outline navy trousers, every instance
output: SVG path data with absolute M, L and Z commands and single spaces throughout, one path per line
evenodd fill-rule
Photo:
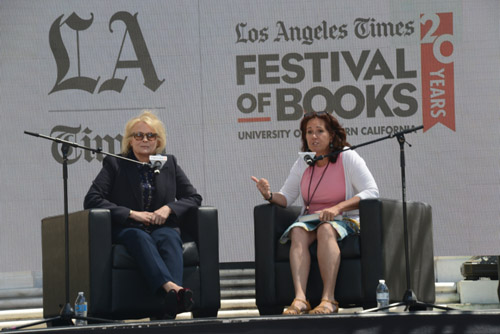
M 164 283 L 171 281 L 182 286 L 183 274 L 183 254 L 182 241 L 179 232 L 171 227 L 163 226 L 154 230 L 150 233 L 137 228 L 127 227 L 119 227 L 113 226 L 113 239 L 115 243 L 123 244 L 127 249 L 130 254 L 136 261 L 144 277 L 147 281 L 153 292 L 157 293 Z

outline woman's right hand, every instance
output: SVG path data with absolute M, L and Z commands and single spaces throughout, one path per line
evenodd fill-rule
M 258 189 L 262 195 L 266 200 L 270 198 L 271 197 L 271 193 L 270 186 L 268 180 L 264 178 L 258 179 L 254 176 L 251 176 L 251 179 L 255 182 Z
M 129 217 L 134 220 L 143 224 L 148 225 L 151 223 L 153 217 L 153 213 L 152 212 L 142 211 L 138 211 L 130 210 L 130 212 Z

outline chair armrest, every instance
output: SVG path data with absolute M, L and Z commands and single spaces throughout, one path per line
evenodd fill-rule
M 110 308 L 111 258 L 112 251 L 111 244 L 111 217 L 108 209 L 92 209 L 74 212 L 68 215 L 68 228 L 69 240 L 68 244 L 69 258 L 69 296 L 66 296 L 65 231 L 65 216 L 61 215 L 42 219 L 42 258 L 43 280 L 43 297 L 44 317 L 51 317 L 59 314 L 60 306 L 66 304 L 66 298 L 72 304 L 78 292 L 83 291 L 86 295 L 89 306 L 89 316 L 94 312 L 93 305 L 102 305 L 103 308 Z
M 300 213 L 300 207 L 294 206 L 286 208 L 271 204 L 264 204 L 254 207 L 254 230 L 255 252 L 255 269 L 256 291 L 256 300 L 257 306 L 276 305 L 275 274 L 276 246 L 281 235 L 291 223 L 293 223 Z
M 359 209 L 360 217 L 360 230 L 362 274 L 362 280 L 364 295 L 364 305 L 370 305 L 367 307 L 375 307 L 375 292 L 378 284 L 378 279 L 385 279 L 383 265 L 384 265 L 382 248 L 383 236 L 383 230 L 381 204 L 386 200 L 382 199 L 369 199 L 360 201 Z
M 200 207 L 194 207 L 187 212 L 181 223 L 181 231 L 188 233 L 197 243 L 200 260 L 200 280 L 201 300 L 197 301 L 200 308 L 220 308 L 220 285 L 219 262 L 219 255 L 218 212 L 215 207 L 204 206 Z
M 360 202 L 361 242 L 363 273 L 366 286 L 365 291 L 375 291 L 379 279 L 384 278 L 389 286 L 391 301 L 402 301 L 407 288 L 404 234 L 403 205 L 401 200 L 385 199 L 366 199 Z M 415 293 L 418 300 L 433 304 L 435 298 L 435 285 L 432 227 L 432 209 L 430 205 L 422 202 L 407 201 L 406 206 L 407 216 L 410 282 L 412 289 Z M 374 298 L 374 296 L 365 296 L 365 298 Z

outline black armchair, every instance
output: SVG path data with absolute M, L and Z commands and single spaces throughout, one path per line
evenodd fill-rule
M 70 303 L 73 303 L 78 291 L 84 291 L 88 304 L 88 316 L 109 319 L 135 319 L 159 316 L 162 312 L 160 297 L 152 293 L 137 268 L 134 260 L 128 253 L 124 246 L 111 244 L 111 216 L 107 209 L 90 209 L 69 214 L 69 281 Z M 215 317 L 220 307 L 220 291 L 218 245 L 218 225 L 217 210 L 212 207 L 192 208 L 183 220 L 181 226 L 181 234 L 183 242 L 184 272 L 184 286 L 193 289 L 195 305 L 192 311 L 194 317 Z M 61 308 L 65 303 L 65 282 L 64 215 L 42 219 L 43 313 L 45 318 L 57 316 Z
M 368 199 L 360 202 L 360 217 L 361 231 L 359 235 L 350 235 L 339 243 L 341 254 L 341 262 L 336 285 L 335 296 L 341 307 L 357 307 L 370 308 L 376 306 L 376 288 L 379 279 L 385 279 L 390 291 L 390 302 L 401 302 L 407 287 L 406 283 L 402 205 L 401 201 L 386 199 Z M 294 291 L 289 262 L 290 243 L 283 245 L 278 241 L 283 232 L 296 218 L 300 212 L 300 207 L 283 208 L 268 203 L 254 207 L 256 288 L 256 303 L 261 315 L 281 313 L 285 305 L 290 305 L 294 297 Z M 432 211 L 430 205 L 420 202 L 407 202 L 411 287 L 420 302 L 435 303 L 435 286 L 432 231 Z M 319 304 L 321 297 L 322 283 L 316 258 L 316 242 L 311 247 L 311 266 L 307 289 L 308 298 L 312 305 Z

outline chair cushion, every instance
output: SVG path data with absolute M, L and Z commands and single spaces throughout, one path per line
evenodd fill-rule
M 120 244 L 114 244 L 112 252 L 113 252 L 112 259 L 113 257 L 113 268 L 126 269 L 136 269 L 137 267 L 136 261 L 131 256 L 126 249 L 126 247 Z M 194 241 L 188 241 L 183 243 L 183 253 L 184 267 L 190 266 L 194 266 L 199 265 L 199 256 L 197 246 Z
M 360 236 L 357 234 L 349 235 L 339 242 L 339 246 L 341 253 L 341 259 L 352 259 L 361 257 L 360 242 Z M 288 242 L 284 245 L 276 241 L 276 261 L 288 261 L 289 259 L 290 242 Z M 315 261 L 317 252 L 317 243 L 315 242 L 310 246 L 310 250 L 313 261 Z
M 339 246 L 341 251 L 341 257 L 345 259 L 357 258 L 361 258 L 360 234 L 351 234 L 353 235 L 349 235 L 339 242 Z

